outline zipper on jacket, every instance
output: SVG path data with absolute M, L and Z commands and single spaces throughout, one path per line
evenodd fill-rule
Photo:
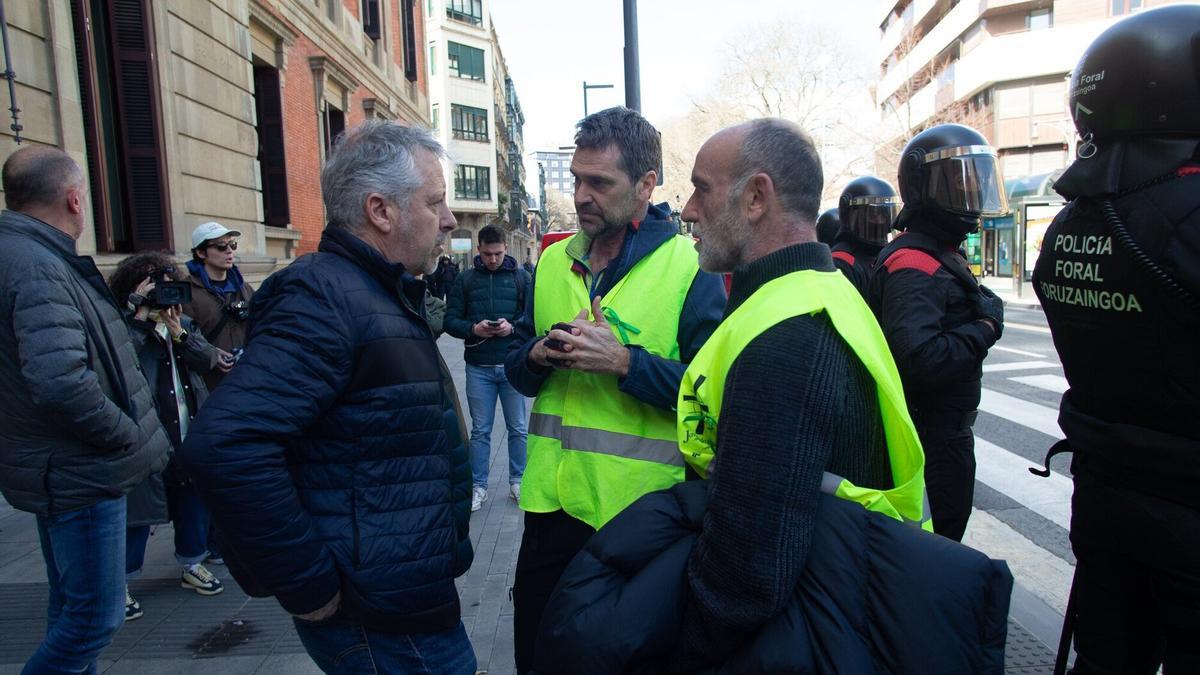
M 357 568 L 360 564 L 360 537 L 358 521 L 357 494 L 356 488 L 352 488 L 352 516 L 351 520 L 352 532 L 352 563 Z

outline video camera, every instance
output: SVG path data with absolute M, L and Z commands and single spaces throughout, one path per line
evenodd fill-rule
M 173 275 L 177 272 L 174 266 L 156 268 L 150 272 L 149 277 L 155 283 L 155 288 L 150 291 L 147 297 L 148 304 L 157 309 L 161 309 L 190 303 L 192 299 L 191 284 L 185 281 L 173 281 Z

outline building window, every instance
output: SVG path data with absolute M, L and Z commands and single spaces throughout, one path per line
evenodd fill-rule
M 1027 16 L 1026 27 L 1029 31 L 1047 29 L 1053 27 L 1053 13 L 1051 8 L 1030 11 Z
M 431 19 L 433 18 L 434 10 L 433 0 L 426 0 L 426 8 L 427 12 L 426 16 Z
M 160 104 L 158 71 L 154 55 L 155 42 L 150 0 L 109 0 L 103 3 L 76 0 L 70 3 L 83 128 L 85 153 L 97 250 L 111 252 L 171 250 L 170 216 Z
M 331 105 L 326 104 L 325 116 L 324 140 L 326 155 L 328 158 L 333 144 L 344 130 L 345 126 L 345 116 L 343 111 Z
M 484 50 L 452 42 L 448 42 L 448 68 L 450 73 L 456 77 L 481 81 L 485 81 Z
M 364 34 L 373 40 L 379 40 L 381 36 L 381 25 L 379 0 L 361 0 L 360 7 L 360 15 Z
M 429 61 L 430 75 L 434 77 L 437 73 L 437 61 L 436 57 L 437 55 L 436 43 L 431 42 L 428 49 L 429 53 Z
M 454 138 L 464 140 L 484 142 L 489 141 L 487 110 L 468 106 L 452 104 L 451 108 L 452 120 L 452 133 Z
M 480 200 L 490 200 L 490 168 L 486 167 L 466 165 L 458 165 L 455 171 L 455 195 L 457 199 Z
M 275 67 L 256 64 L 253 69 L 257 135 L 259 140 L 258 157 L 262 189 L 263 221 L 266 225 L 284 227 L 290 223 L 284 143 L 284 131 L 279 72 Z
M 1142 8 L 1143 4 L 1143 0 L 1112 0 L 1111 5 L 1111 15 L 1123 15 Z
M 448 0 L 446 12 L 447 17 L 451 19 L 475 25 L 481 25 L 483 16 L 482 7 L 482 0 Z
M 401 0 L 401 29 L 403 41 L 405 78 L 410 82 L 418 81 L 417 56 L 419 48 L 416 43 L 415 22 L 415 11 L 413 5 L 413 0 Z
M 435 133 L 439 131 L 440 127 L 440 105 L 435 103 L 431 107 L 431 113 L 432 121 L 431 119 L 432 129 Z

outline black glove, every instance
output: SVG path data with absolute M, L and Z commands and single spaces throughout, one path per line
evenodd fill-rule
M 998 297 L 988 288 L 984 286 L 979 286 L 980 293 L 976 296 L 976 310 L 978 319 L 987 319 L 994 323 L 997 341 L 1001 336 L 1003 331 L 1004 303 L 1002 299 Z

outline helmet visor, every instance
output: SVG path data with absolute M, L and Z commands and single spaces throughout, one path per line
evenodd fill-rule
M 848 221 L 842 224 L 853 234 L 864 241 L 880 243 L 885 241 L 901 209 L 901 203 L 897 197 L 858 197 L 850 200 L 847 211 Z
M 970 216 L 996 217 L 1005 215 L 1010 212 L 1001 174 L 994 150 L 987 146 L 961 146 L 927 154 L 925 158 L 927 181 L 925 188 L 925 201 L 932 203 L 951 213 Z

